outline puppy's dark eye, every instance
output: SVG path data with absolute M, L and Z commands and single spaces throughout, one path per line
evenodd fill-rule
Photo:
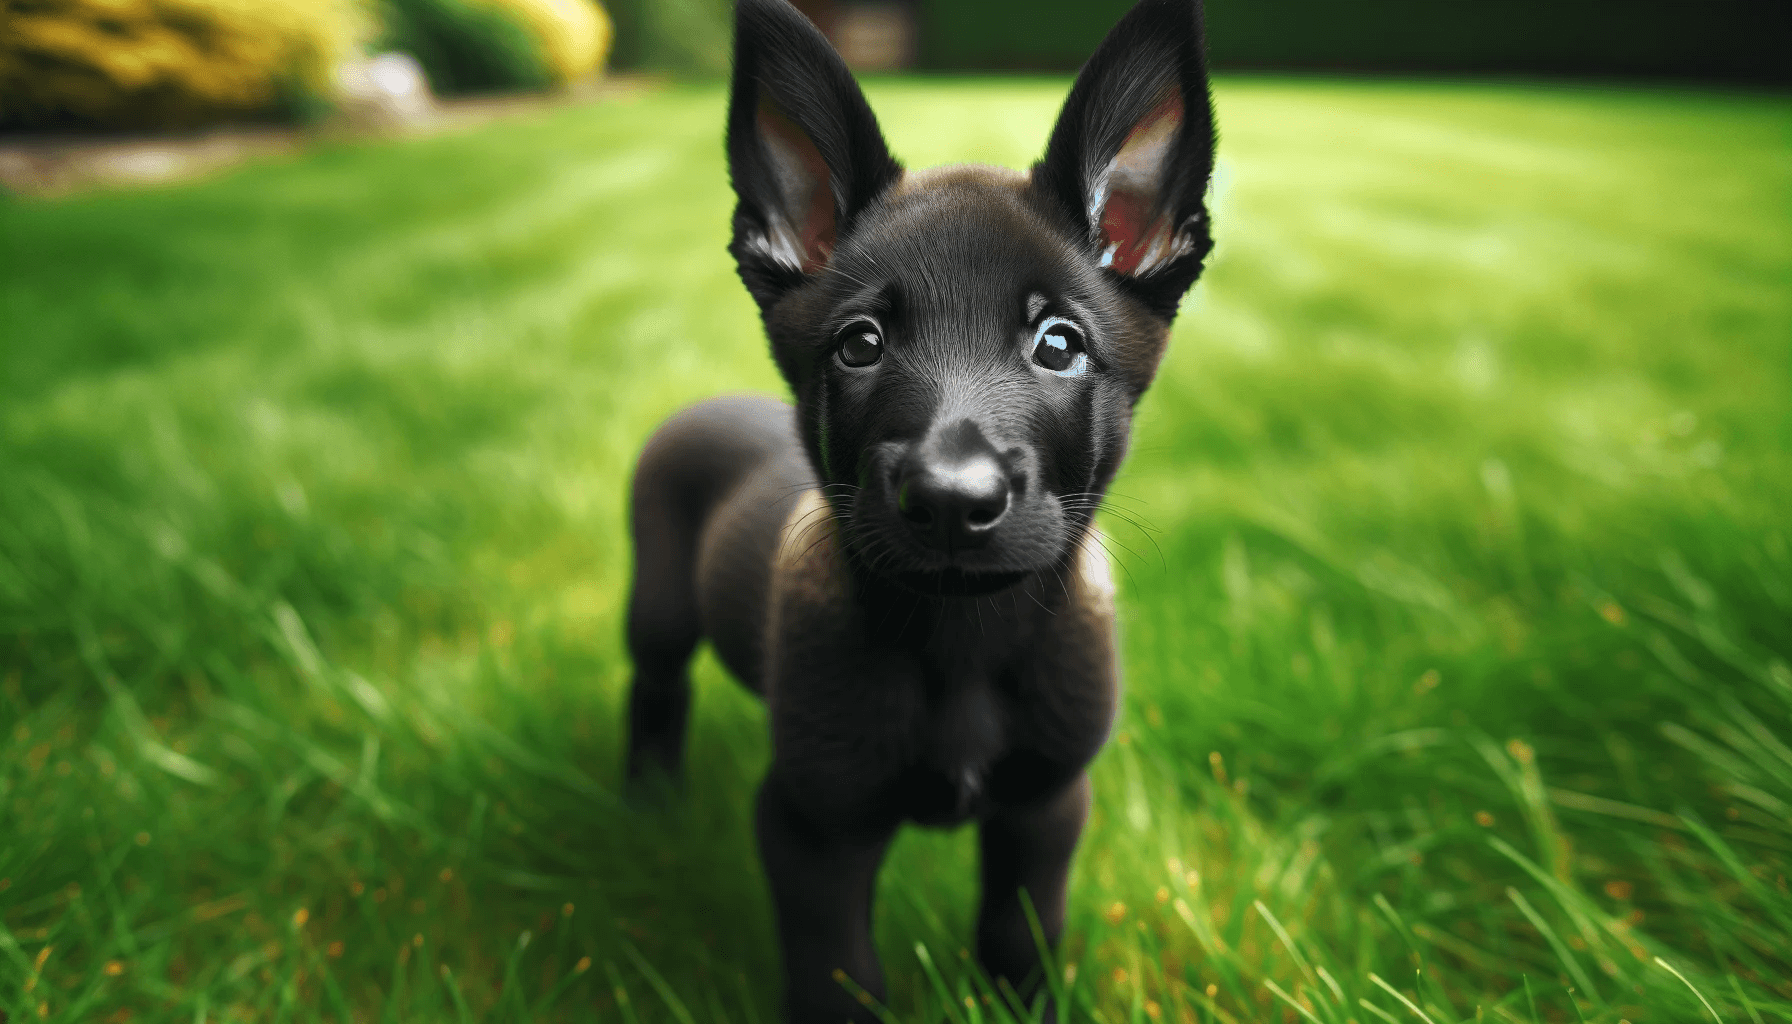
M 865 321 L 858 321 L 849 326 L 840 337 L 837 357 L 846 367 L 859 368 L 877 363 L 881 358 L 883 346 L 881 337 L 875 325 Z
M 1086 369 L 1088 359 L 1082 333 L 1073 323 L 1060 317 L 1048 317 L 1041 322 L 1034 336 L 1033 360 L 1043 368 L 1064 376 L 1077 376 Z

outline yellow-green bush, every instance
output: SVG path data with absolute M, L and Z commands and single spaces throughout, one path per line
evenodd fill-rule
M 613 32 L 611 23 L 603 8 L 590 0 L 495 0 L 496 5 L 509 11 L 529 28 L 540 42 L 547 70 L 555 82 L 564 83 L 584 76 L 598 69 L 609 51 Z
M 242 115 L 327 95 L 334 66 L 374 41 L 414 52 L 444 91 L 538 87 L 571 81 L 598 69 L 609 51 L 613 28 L 603 9 L 589 0 L 243 0 L 0 0 L 0 128 L 56 124 L 115 126 L 169 126 Z
M 75 123 L 118 125 L 176 124 L 267 109 L 297 94 L 322 92 L 335 63 L 371 34 L 372 24 L 359 0 L 0 0 L 0 124 Z

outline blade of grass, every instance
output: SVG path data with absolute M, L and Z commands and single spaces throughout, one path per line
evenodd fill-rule
M 1735 974 L 1730 974 L 1729 978 L 1734 993 L 1754 1024 L 1763 1024 L 1759 1015 L 1752 1002 L 1743 990 Z
M 1717 1024 L 1723 1024 L 1723 1018 L 1717 1012 L 1699 989 L 1678 970 L 1662 957 L 1656 956 L 1653 961 L 1676 977 L 1686 988 L 1692 992 Z
M 1597 1002 L 1597 991 L 1567 946 L 1542 916 L 1537 912 L 1517 889 L 1508 887 L 1507 895 L 1544 938 L 1575 982 L 1584 990 L 1592 994 Z
M 632 1005 L 629 995 L 613 962 L 606 961 L 605 970 L 612 983 L 612 991 L 620 1013 L 627 1024 L 639 1024 L 637 1015 Z
M 440 964 L 439 969 L 439 974 L 454 1006 L 460 1024 L 473 1024 L 474 1018 L 470 1009 L 463 996 L 454 973 L 447 964 Z
M 924 944 L 916 942 L 914 949 L 916 957 L 921 966 L 926 977 L 940 1000 L 946 1017 L 955 1024 L 967 1024 L 959 1014 L 959 1004 L 950 991 Z
M 1427 1024 L 1437 1024 L 1429 1016 L 1403 994 L 1373 972 L 1368 975 L 1370 981 L 1394 997 L 1416 1016 Z
M 888 1024 L 900 1024 L 898 1018 L 883 1004 L 874 997 L 842 970 L 836 969 L 833 975 L 834 980 L 847 990 L 860 1004 L 867 1007 L 881 1020 Z
M 685 1005 L 661 974 L 643 957 L 632 943 L 625 940 L 621 943 L 623 950 L 665 1003 L 679 1024 L 695 1024 L 694 1019 Z
M 1268 989 L 1291 1008 L 1314 1024 L 1324 1024 L 1313 1013 L 1303 1006 L 1272 980 L 1266 980 L 1265 984 Z

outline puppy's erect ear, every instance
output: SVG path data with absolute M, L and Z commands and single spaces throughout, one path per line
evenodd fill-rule
M 1141 0 L 1110 33 L 1079 74 L 1054 129 L 1044 159 L 1033 168 L 1034 181 L 1083 227 L 1100 263 L 1165 319 L 1173 317 L 1181 298 L 1199 274 L 1212 244 L 1204 198 L 1213 167 L 1214 130 L 1205 69 L 1200 0 Z
M 737 0 L 733 75 L 727 133 L 731 178 L 738 198 L 731 247 L 743 280 L 762 308 L 827 264 L 837 239 L 850 228 L 853 218 L 899 178 L 903 169 L 890 155 L 873 114 L 852 75 L 824 36 L 785 0 Z

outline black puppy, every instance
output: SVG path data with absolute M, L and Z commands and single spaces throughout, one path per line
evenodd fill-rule
M 875 873 L 899 824 L 980 824 L 982 886 L 976 950 L 987 971 L 1025 993 L 1038 984 L 1040 961 L 1020 895 L 1025 890 L 1052 944 L 1063 927 L 1068 867 L 1090 803 L 1085 768 L 1107 737 L 1118 699 L 1111 578 L 1090 522 L 1126 450 L 1133 407 L 1156 373 L 1178 305 L 1212 247 L 1204 199 L 1212 166 L 1213 132 L 1197 0 L 1142 0 L 1113 30 L 1078 77 L 1041 160 L 1029 174 L 971 165 L 907 174 L 889 152 L 859 87 L 821 34 L 783 0 L 739 0 L 727 147 L 737 204 L 731 248 L 797 404 L 750 398 L 715 399 L 677 415 L 649 441 L 634 478 L 632 517 L 637 564 L 626 635 L 636 670 L 630 701 L 629 776 L 679 772 L 690 693 L 686 663 L 701 638 L 768 704 L 775 754 L 757 801 L 757 835 L 783 942 L 787 1017 L 797 1022 L 871 1019 L 836 978 L 839 970 L 876 998 L 885 995 L 870 928 Z

